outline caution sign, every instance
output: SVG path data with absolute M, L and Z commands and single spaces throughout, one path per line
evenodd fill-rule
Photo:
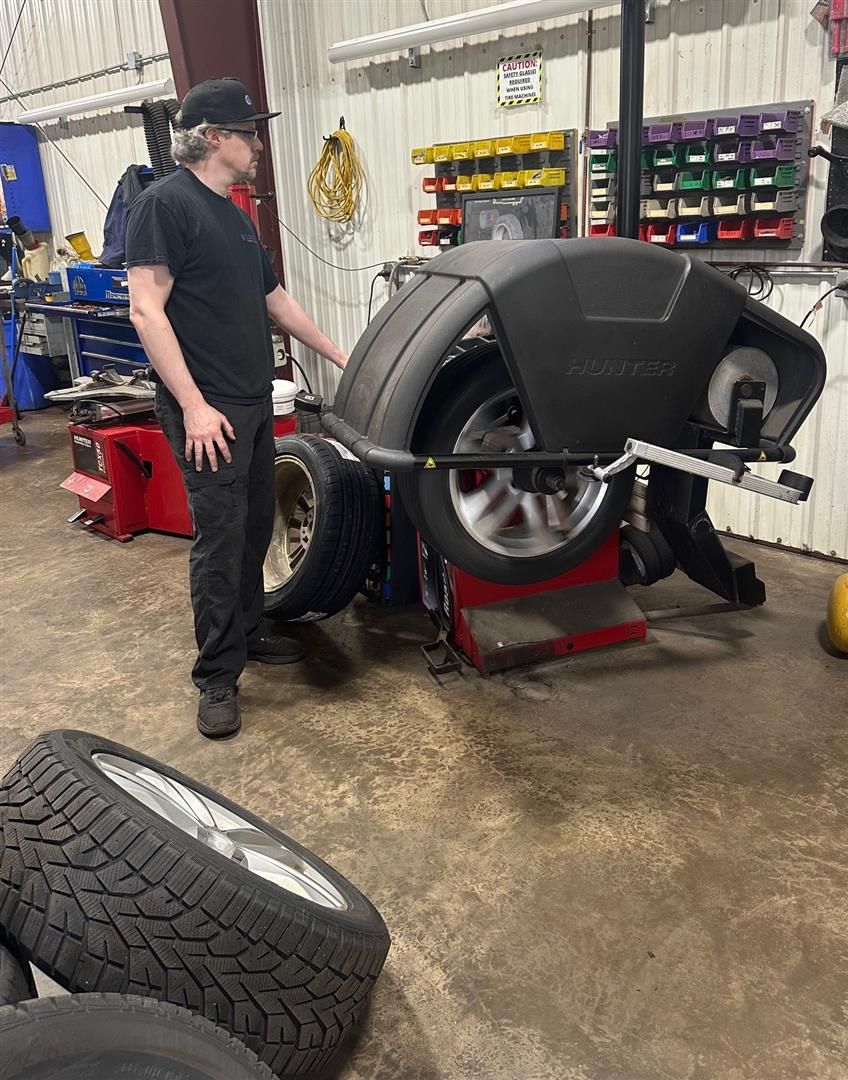
M 497 75 L 497 102 L 499 107 L 508 107 L 542 102 L 542 83 L 543 63 L 541 50 L 532 53 L 503 57 L 498 60 Z

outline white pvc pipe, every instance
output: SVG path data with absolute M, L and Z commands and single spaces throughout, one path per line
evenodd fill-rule
M 331 64 L 371 57 L 389 52 L 403 52 L 407 49 L 507 28 L 526 23 L 561 17 L 606 6 L 614 6 L 617 0 L 512 0 L 501 4 L 341 42 L 331 45 L 326 52 Z
M 174 85 L 171 77 L 153 82 L 135 84 L 85 98 L 73 100 L 23 112 L 17 117 L 17 122 L 22 124 L 43 122 L 68 116 L 131 103 L 158 97 L 172 95 L 174 91 Z

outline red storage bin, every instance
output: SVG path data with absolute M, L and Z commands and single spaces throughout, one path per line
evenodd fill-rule
M 590 225 L 589 234 L 590 237 L 612 237 L 616 236 L 616 229 L 614 223 L 597 223 Z
M 432 226 L 437 224 L 437 211 L 434 209 L 428 209 L 426 210 L 419 210 L 417 213 L 417 224 L 424 226 Z
M 732 219 L 728 220 L 719 220 L 716 238 L 719 241 L 743 241 L 750 240 L 754 234 L 754 229 L 753 222 L 749 219 Z
M 788 240 L 793 237 L 794 223 L 794 218 L 790 216 L 757 219 L 754 228 L 754 238 Z

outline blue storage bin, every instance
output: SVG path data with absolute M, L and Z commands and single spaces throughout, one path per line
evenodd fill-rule
M 43 395 L 57 386 L 55 373 L 50 357 L 21 351 L 19 355 L 13 383 L 15 397 L 18 408 L 25 412 L 44 408 L 50 405 Z M 14 345 L 11 320 L 4 320 L 3 325 L 4 338 L 9 358 L 10 369 L 13 361 Z M 0 368 L 0 394 L 5 394 L 6 386 L 4 373 Z M 20 322 L 15 322 L 15 331 L 19 332 Z

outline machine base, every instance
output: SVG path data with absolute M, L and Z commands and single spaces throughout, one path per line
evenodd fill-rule
M 483 674 L 627 641 L 642 640 L 646 637 L 646 618 L 619 581 L 619 532 L 617 528 L 596 552 L 576 568 L 551 581 L 527 586 L 502 586 L 483 581 L 447 564 L 442 557 L 422 542 L 421 549 L 422 601 L 441 629 L 437 641 L 423 650 L 432 674 L 440 675 L 457 668 L 456 651 L 460 652 Z M 442 648 L 447 655 L 442 661 L 436 656 Z

